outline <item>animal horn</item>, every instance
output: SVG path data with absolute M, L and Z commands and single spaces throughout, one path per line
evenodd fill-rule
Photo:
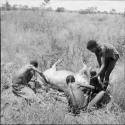
M 62 62 L 63 60 L 63 58 L 59 59 L 54 63 L 52 67 L 53 67 Z
M 63 58 L 61 58 L 57 60 L 57 64 L 61 63 L 63 60 Z
M 87 67 L 86 63 L 83 59 L 83 69 L 84 71 Z

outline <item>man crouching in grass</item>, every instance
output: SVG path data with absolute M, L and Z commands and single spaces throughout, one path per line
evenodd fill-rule
M 30 64 L 28 64 L 23 67 L 17 72 L 13 78 L 12 82 L 13 82 L 12 88 L 12 92 L 17 96 L 19 96 L 29 100 L 34 99 L 35 99 L 40 103 L 41 103 L 40 98 L 37 97 L 34 92 L 30 87 L 30 84 L 29 83 L 35 74 L 36 72 L 40 74 L 43 74 L 37 69 L 38 67 L 38 62 L 36 60 L 32 60 L 31 62 L 30 60 Z
M 80 110 L 85 110 L 88 104 L 88 95 L 87 91 L 86 93 L 84 92 L 85 88 L 85 87 L 83 84 L 76 82 L 75 83 L 75 79 L 73 75 L 69 75 L 68 77 L 67 75 L 66 82 L 68 86 L 67 90 L 64 91 L 65 94 L 67 98 L 68 102 L 68 111 L 74 114 L 75 115 L 76 115 L 80 114 Z M 85 85 L 92 89 L 94 89 L 94 87 L 90 85 Z

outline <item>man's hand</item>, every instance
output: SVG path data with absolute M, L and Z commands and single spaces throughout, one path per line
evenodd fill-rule
M 37 82 L 37 81 L 36 77 L 35 79 L 29 80 L 32 82 Z
M 48 83 L 49 85 L 49 83 L 45 76 L 41 71 L 39 74 L 43 79 L 45 84 L 46 83 L 47 84 Z
M 89 79 L 93 79 L 98 78 L 99 75 L 98 74 L 96 75 Z

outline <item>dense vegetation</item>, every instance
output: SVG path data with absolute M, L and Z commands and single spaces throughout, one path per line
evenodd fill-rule
M 98 123 L 115 123 L 125 123 L 125 111 L 124 113 L 125 105 L 125 99 L 124 66 L 125 62 L 124 58 L 125 48 L 125 18 L 123 15 L 101 14 L 85 14 L 63 12 L 63 13 L 43 11 L 36 10 L 34 11 L 8 11 L 1 12 L 1 100 L 1 117 L 2 123 L 36 123 L 34 124 L 41 123 L 79 123 L 91 124 Z M 17 70 L 31 59 L 37 59 L 40 65 L 39 68 L 43 71 L 48 68 L 59 58 L 64 58 L 63 64 L 58 67 L 60 69 L 67 69 L 75 72 L 79 70 L 82 66 L 82 61 L 86 62 L 88 66 L 97 67 L 97 62 L 95 56 L 86 49 L 86 42 L 91 39 L 94 39 L 100 42 L 106 43 L 105 42 L 113 44 L 116 47 L 120 54 L 120 58 L 111 76 L 111 93 L 113 98 L 106 108 L 94 111 L 90 113 L 81 113 L 79 117 L 75 117 L 68 114 L 66 112 L 67 103 L 60 102 L 53 99 L 54 94 L 52 94 L 53 90 L 48 93 L 43 91 L 37 94 L 43 101 L 45 105 L 40 105 L 34 101 L 31 106 L 26 104 L 25 100 L 16 97 L 12 94 L 11 89 L 12 81 L 12 77 Z

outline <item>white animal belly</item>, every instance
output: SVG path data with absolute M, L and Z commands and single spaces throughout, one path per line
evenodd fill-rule
M 75 74 L 69 71 L 63 70 L 60 71 L 55 71 L 51 72 L 53 71 L 48 71 L 44 72 L 44 74 L 49 82 L 53 84 L 61 86 L 65 86 L 66 84 L 66 77 L 69 75 L 73 75 Z
M 75 78 L 76 82 L 78 82 L 84 85 L 88 85 L 89 84 L 89 80 L 88 80 L 81 75 L 77 74 L 76 73 Z

